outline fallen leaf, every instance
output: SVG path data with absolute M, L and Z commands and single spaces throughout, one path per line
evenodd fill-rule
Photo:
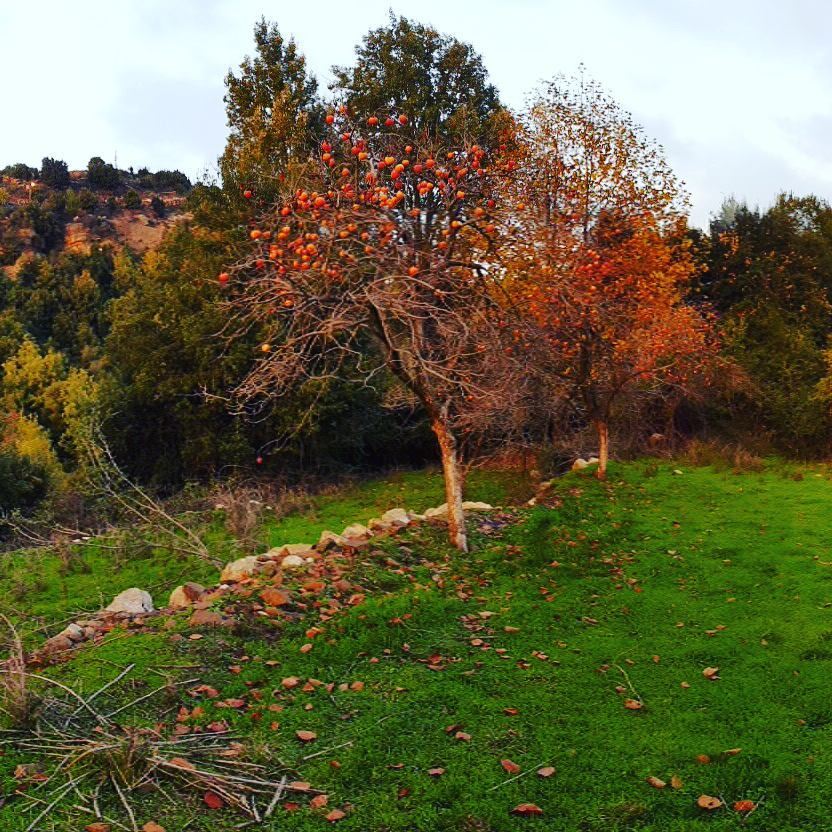
M 513 775 L 518 773 L 521 771 L 521 767 L 512 761 L 508 759 L 504 759 L 500 761 L 500 764 L 506 772 Z
M 702 674 L 706 679 L 714 681 L 714 680 L 718 680 L 719 667 L 706 667 L 702 672 Z
M 430 768 L 427 772 L 429 776 L 436 777 L 440 777 L 445 773 L 445 769 L 440 767 L 436 767 L 434 768 Z
M 732 748 L 722 752 L 726 756 L 735 756 L 741 753 L 741 748 Z
M 216 810 L 223 808 L 224 802 L 219 795 L 212 791 L 206 791 L 203 796 L 203 800 L 206 806 L 211 809 Z
M 320 794 L 313 797 L 309 802 L 310 808 L 314 809 L 318 809 L 322 808 L 326 806 L 328 802 L 328 795 L 324 794 Z
M 102 822 L 94 822 L 84 827 L 84 832 L 111 832 L 111 828 L 110 824 Z
M 653 787 L 657 789 L 664 789 L 666 786 L 666 782 L 657 777 L 651 775 L 646 778 L 646 782 Z
M 542 809 L 534 803 L 520 803 L 511 810 L 511 814 L 521 816 L 539 816 L 544 814 Z
M 697 755 L 696 760 L 699 764 L 706 765 L 710 763 L 711 759 L 709 755 L 703 754 L 699 754 L 701 755 Z
M 624 707 L 630 710 L 639 710 L 643 708 L 643 703 L 635 699 L 629 698 L 624 700 Z
M 166 832 L 165 828 L 154 822 L 150 821 L 142 826 L 142 832 Z
M 325 817 L 328 822 L 333 823 L 338 821 L 346 817 L 346 813 L 341 810 L 336 808 L 331 810 Z
M 672 788 L 677 790 L 683 788 L 683 781 L 679 775 L 673 775 L 670 780 L 670 784 Z
M 457 731 L 454 736 L 455 739 L 459 741 L 468 742 L 472 739 L 471 735 L 465 732 L 461 731 Z
M 508 707 L 503 709 L 503 714 L 511 716 L 515 716 L 519 714 L 518 708 Z
M 302 742 L 309 742 L 314 741 L 317 737 L 317 733 L 305 730 L 297 730 L 295 733 L 296 737 Z
M 548 778 L 554 775 L 556 771 L 555 767 L 551 766 L 545 766 L 537 769 L 537 774 L 542 778 Z
M 748 813 L 754 811 L 756 805 L 754 801 L 748 800 L 743 800 L 737 801 L 733 804 L 733 808 L 735 812 L 742 813 Z
M 719 798 L 703 794 L 698 797 L 697 804 L 702 810 L 712 811 L 721 808 L 723 804 Z

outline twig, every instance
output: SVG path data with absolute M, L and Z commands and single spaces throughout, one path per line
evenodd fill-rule
M 269 818 L 282 798 L 288 781 L 288 780 L 285 774 L 281 779 L 281 780 L 264 814 L 264 818 Z
M 117 714 L 149 698 L 158 693 L 166 690 L 170 688 L 189 684 L 200 681 L 198 677 L 183 681 L 164 685 L 155 689 L 149 693 L 143 695 L 120 707 L 106 716 L 106 719 L 110 719 Z
M 489 792 L 494 790 L 525 776 L 530 773 L 539 769 L 545 765 L 545 762 L 520 773 L 495 785 L 487 790 Z
M 352 746 L 354 741 L 348 741 L 329 748 L 323 749 L 311 754 L 302 757 L 301 761 L 307 761 L 317 757 L 342 748 Z

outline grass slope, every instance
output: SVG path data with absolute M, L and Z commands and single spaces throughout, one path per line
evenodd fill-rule
M 201 722 L 222 718 L 279 771 L 278 761 L 329 795 L 328 809 L 279 810 L 269 829 L 318 830 L 329 826 L 322 815 L 336 805 L 348 811 L 336 827 L 345 830 L 629 830 L 823 829 L 832 827 L 832 700 L 827 689 L 832 662 L 831 483 L 820 469 L 795 476 L 777 468 L 741 475 L 709 470 L 637 464 L 614 468 L 607 485 L 577 474 L 560 481 L 557 505 L 518 512 L 516 521 L 493 536 L 485 526 L 474 534 L 476 550 L 463 559 L 446 548 L 440 530 L 424 527 L 384 542 L 387 552 L 409 567 L 364 575 L 375 590 L 364 602 L 328 625 L 305 654 L 307 621 L 269 629 L 244 620 L 238 629 L 171 642 L 169 630 L 115 639 L 49 672 L 90 692 L 129 662 L 137 662 L 136 681 L 117 695 L 133 697 L 166 674 L 196 672 L 225 697 L 241 697 L 246 706 L 230 710 L 207 700 Z M 417 507 L 439 500 L 436 477 L 406 474 L 400 482 L 373 484 L 322 502 L 309 520 L 298 516 L 266 531 L 271 542 L 304 538 L 396 503 Z M 150 796 L 140 804 L 140 823 L 155 819 L 169 831 L 231 831 L 241 818 L 186 801 L 174 807 Z M 361 690 L 284 690 L 280 681 L 287 676 L 363 684 Z M 707 814 L 695 805 L 700 794 L 760 804 L 746 820 L 726 807 Z M 508 481 L 491 475 L 473 489 L 472 497 L 499 502 Z M 9 799 L 0 817 L 4 829 L 23 830 L 29 821 Z M 23 759 L 9 752 L 0 763 L 7 794 L 13 790 L 12 770 Z M 534 802 L 545 812 L 541 818 L 515 817 L 509 811 L 521 802 Z M 55 816 L 55 830 L 84 828 L 71 812 Z M 510 782 L 500 760 L 516 762 L 524 776 Z M 314 731 L 318 739 L 304 746 L 294 737 L 297 729 Z M 173 720 L 159 705 L 144 720 Z M 543 764 L 558 769 L 548 780 L 534 773 Z M 708 681 L 701 672 L 719 666 L 719 681 Z M 639 711 L 623 707 L 627 697 L 644 703 Z M 668 782 L 663 790 L 647 784 L 650 775 Z M 104 592 L 124 588 L 123 573 Z M 33 606 L 52 602 L 35 595 Z M 190 634 L 182 618 L 176 629 Z

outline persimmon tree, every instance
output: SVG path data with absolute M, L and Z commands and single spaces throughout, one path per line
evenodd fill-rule
M 557 79 L 529 103 L 517 135 L 523 161 L 509 185 L 522 209 L 515 220 L 524 232 L 515 236 L 512 282 L 522 290 L 529 316 L 540 329 L 543 353 L 538 364 L 561 393 L 576 399 L 585 418 L 597 431 L 599 447 L 598 477 L 605 477 L 609 452 L 609 424 L 615 408 L 629 396 L 664 394 L 687 383 L 693 374 L 692 364 L 713 353 L 714 343 L 708 318 L 685 301 L 685 291 L 696 270 L 686 239 L 686 195 L 666 162 L 662 152 L 600 86 L 582 76 Z
M 248 404 L 276 402 L 291 388 L 314 379 L 326 379 L 357 370 L 359 380 L 370 385 L 387 369 L 424 408 L 441 451 L 451 542 L 463 551 L 467 549 L 459 443 L 475 428 L 474 419 L 497 411 L 517 388 L 517 361 L 495 248 L 502 224 L 491 192 L 505 168 L 476 144 L 445 145 L 412 124 L 406 114 L 385 112 L 354 121 L 343 107 L 325 117 L 330 132 L 289 198 L 256 218 L 250 231 L 251 248 L 246 257 L 219 277 L 228 287 L 229 338 L 253 330 L 263 333 L 260 357 L 235 393 Z

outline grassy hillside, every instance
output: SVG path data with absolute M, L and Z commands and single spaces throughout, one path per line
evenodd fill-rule
M 199 679 L 128 708 L 120 719 L 171 733 L 178 714 L 189 733 L 222 719 L 245 746 L 247 757 L 327 795 L 327 806 L 310 808 L 307 794 L 288 798 L 262 828 L 298 830 L 326 829 L 328 811 L 344 811 L 336 827 L 347 830 L 573 830 L 822 829 L 832 823 L 832 703 L 827 690 L 832 661 L 832 486 L 826 470 L 770 467 L 754 474 L 639 463 L 617 468 L 606 485 L 580 474 L 564 477 L 549 505 L 482 517 L 474 523 L 474 552 L 464 558 L 447 549 L 440 528 L 421 526 L 379 542 L 338 570 L 365 598 L 334 613 L 329 589 L 309 586 L 303 577 L 282 587 L 299 603 L 287 617 L 268 619 L 251 611 L 250 598 L 218 605 L 237 624 L 220 630 L 189 626 L 187 612 L 130 637 L 119 633 L 45 673 L 89 696 L 132 662 L 137 667 L 95 701 L 107 713 L 171 680 Z M 417 509 L 442 500 L 436 476 L 411 474 L 320 499 L 312 513 L 290 517 L 263 530 L 269 543 L 303 540 L 398 503 Z M 24 603 L 34 611 L 92 606 L 125 586 L 170 582 L 181 567 L 152 558 L 108 574 L 103 551 L 90 558 L 91 573 L 56 578 L 56 567 L 40 562 L 40 584 L 31 586 Z M 182 791 L 172 802 L 159 793 L 132 797 L 138 827 L 153 820 L 168 830 L 233 830 L 246 819 L 228 807 L 208 808 L 199 789 Z M 39 810 L 24 812 L 14 766 L 38 759 L 9 749 L 0 762 L 7 801 L 2 811 L 3 829 L 24 830 Z M 472 483 L 472 497 L 504 503 L 517 478 L 487 474 Z M 77 830 L 91 820 L 67 799 L 40 829 Z M 127 822 L 114 796 L 101 793 L 107 816 Z M 522 802 L 540 807 L 541 817 L 510 814 Z M 702 794 L 725 802 L 711 811 L 696 806 Z M 747 817 L 731 808 L 736 801 L 753 801 L 754 811 Z M 197 683 L 214 687 L 217 696 L 191 695 Z M 29 785 L 29 794 L 48 794 L 54 783 Z M 556 769 L 550 778 L 537 775 L 542 766 Z M 296 730 L 316 734 L 302 743 Z

